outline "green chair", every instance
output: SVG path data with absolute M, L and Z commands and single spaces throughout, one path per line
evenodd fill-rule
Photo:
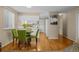
M 39 29 L 38 29 L 36 33 L 36 51 L 38 49 L 37 46 L 38 39 Z
M 37 43 L 38 36 L 39 30 L 39 28 L 36 33 L 36 45 Z
M 33 36 L 31 37 L 36 39 L 36 44 L 37 46 L 38 37 L 39 29 L 38 29 L 35 36 Z
M 26 36 L 27 38 L 28 36 L 27 41 L 28 46 L 31 46 L 31 32 L 27 32 L 26 30 Z
M 18 41 L 18 46 L 19 48 L 21 44 L 25 45 L 23 46 L 26 47 L 27 41 L 28 38 L 29 40 L 29 36 L 26 34 L 26 30 L 18 30 L 18 39 L 19 43 Z
M 15 38 L 17 43 L 18 34 L 16 29 L 11 29 L 12 34 L 13 38 L 13 43 L 14 45 L 14 40 Z
M 36 51 L 37 49 L 37 45 L 38 39 L 39 29 L 38 29 L 35 36 L 33 36 L 31 37 L 36 39 Z

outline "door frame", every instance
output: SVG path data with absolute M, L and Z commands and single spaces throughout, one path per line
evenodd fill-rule
M 79 37 L 79 13 L 77 13 L 76 16 L 76 41 L 78 41 Z

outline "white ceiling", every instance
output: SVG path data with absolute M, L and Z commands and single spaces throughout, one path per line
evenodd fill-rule
M 10 7 L 21 13 L 33 13 L 46 12 L 64 12 L 72 9 L 73 8 L 75 7 L 71 6 L 32 6 L 32 8 L 28 8 L 25 6 L 12 6 Z

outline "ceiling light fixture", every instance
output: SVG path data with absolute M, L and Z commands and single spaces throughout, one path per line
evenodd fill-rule
M 59 13 L 59 16 L 62 16 L 63 14 L 64 13 Z

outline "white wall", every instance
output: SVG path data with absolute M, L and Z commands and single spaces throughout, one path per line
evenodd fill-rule
M 11 42 L 12 42 L 12 38 L 11 33 L 9 29 L 4 29 L 5 25 L 4 18 L 4 10 L 8 8 L 0 7 L 0 40 L 2 43 L 2 47 L 3 47 Z M 12 10 L 8 9 L 9 10 L 13 12 Z M 16 13 L 15 11 L 14 13 Z M 11 19 L 10 18 L 10 20 L 11 20 Z
M 74 8 L 76 9 L 73 9 L 63 14 L 65 15 L 59 18 L 63 19 L 63 37 L 64 36 L 78 43 L 79 43 L 79 39 L 77 38 L 78 34 L 77 35 L 78 31 L 77 32 L 78 27 L 77 29 L 78 23 L 77 25 L 78 20 L 77 22 L 79 12 L 79 8 Z M 61 27 L 62 24 L 59 24 L 60 28 L 60 35 L 62 32 L 62 28 L 61 30 L 62 26 Z M 60 23 L 62 22 L 61 20 Z
M 77 12 L 76 15 L 76 42 L 78 42 L 79 44 L 79 12 Z
M 4 17 L 3 19 L 4 13 L 3 15 L 4 9 L 3 7 L 0 7 L 0 40 L 2 44 L 2 47 L 6 45 L 11 42 L 11 38 L 10 40 L 11 36 L 9 38 L 9 34 L 11 34 L 6 30 L 3 29 L 4 25 L 4 20 L 3 22 Z M 8 35 L 7 36 L 7 34 L 8 34 Z
M 9 30 L 1 29 L 0 30 L 1 35 L 0 33 L 0 39 L 2 43 L 2 47 L 3 47 L 10 43 L 11 41 L 12 43 L 12 39 L 11 32 Z
M 67 37 L 72 40 L 76 42 L 77 42 L 76 37 L 77 36 L 76 33 L 77 33 L 76 30 L 76 17 L 77 15 L 76 14 L 78 10 L 77 9 L 73 9 L 73 10 L 67 12 Z
M 3 26 L 3 7 L 0 7 L 0 42 L 2 42 L 2 36 L 3 38 L 2 34 L 1 29 Z

